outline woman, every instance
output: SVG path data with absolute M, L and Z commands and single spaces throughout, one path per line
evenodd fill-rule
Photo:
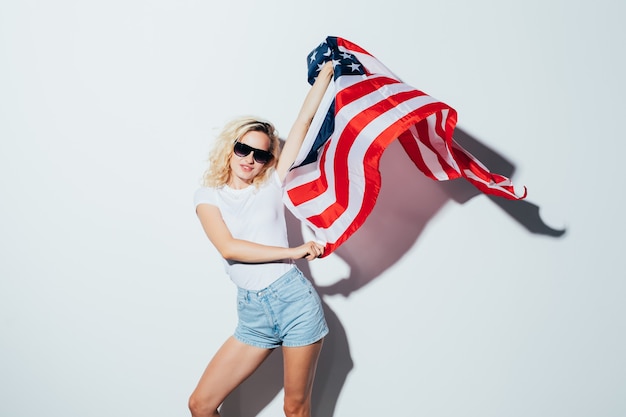
M 204 186 L 195 195 L 196 211 L 205 232 L 212 243 L 224 258 L 227 272 L 238 288 L 238 324 L 233 336 L 229 337 L 209 363 L 189 401 L 192 417 L 219 416 L 218 407 L 233 390 L 255 371 L 276 347 L 282 346 L 284 361 L 284 411 L 287 416 L 310 416 L 312 386 L 323 339 L 328 332 L 319 298 L 311 284 L 293 264 L 294 260 L 304 258 L 310 261 L 323 254 L 324 246 L 312 241 L 291 249 L 288 245 L 282 200 L 283 182 L 288 170 L 295 160 L 310 124 L 333 74 L 332 64 L 325 64 L 309 92 L 289 133 L 279 159 L 277 157 L 279 143 L 273 126 L 267 122 L 249 118 L 238 119 L 228 124 L 218 138 L 210 157 L 210 165 L 204 177 Z

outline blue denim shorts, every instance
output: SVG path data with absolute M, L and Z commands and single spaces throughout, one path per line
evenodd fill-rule
M 296 266 L 264 289 L 255 291 L 238 288 L 237 298 L 238 310 L 238 324 L 234 334 L 235 338 L 242 342 L 253 346 L 270 349 L 280 346 L 293 347 L 309 345 L 323 338 L 328 332 L 328 328 L 319 296 L 312 285 Z

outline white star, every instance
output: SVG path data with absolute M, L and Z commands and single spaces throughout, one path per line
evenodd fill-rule
M 332 52 L 330 48 L 328 48 L 326 53 L 324 53 L 324 56 L 328 56 L 326 57 L 330 56 Z
M 352 57 L 352 55 L 346 52 L 342 52 L 341 54 L 343 59 L 351 59 Z
M 348 66 L 352 69 L 353 73 L 355 71 L 359 71 L 360 64 L 354 63 L 353 63 Z
M 321 71 L 321 70 L 324 66 L 325 62 L 321 62 L 323 63 L 318 64 L 317 69 L 318 72 Z
M 340 61 L 338 60 L 333 59 L 332 62 L 333 68 L 334 68 L 338 65 L 340 65 Z
M 310 61 L 311 63 L 315 61 L 317 52 L 317 50 L 313 51 L 310 57 Z

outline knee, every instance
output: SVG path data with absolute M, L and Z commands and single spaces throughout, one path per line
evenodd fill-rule
M 209 403 L 193 393 L 190 397 L 188 402 L 188 406 L 191 413 L 192 417 L 215 417 L 220 416 L 216 408 L 211 406 Z
M 284 412 L 287 417 L 310 417 L 310 401 L 307 399 L 299 398 L 295 398 L 285 397 L 284 404 Z

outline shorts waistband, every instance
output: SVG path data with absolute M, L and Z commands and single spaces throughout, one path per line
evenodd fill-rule
M 240 294 L 244 294 L 248 297 L 262 297 L 277 290 L 291 282 L 293 278 L 297 277 L 302 275 L 301 271 L 294 265 L 290 270 L 281 276 L 273 282 L 267 287 L 259 290 L 249 290 L 239 287 L 238 286 L 238 290 Z

